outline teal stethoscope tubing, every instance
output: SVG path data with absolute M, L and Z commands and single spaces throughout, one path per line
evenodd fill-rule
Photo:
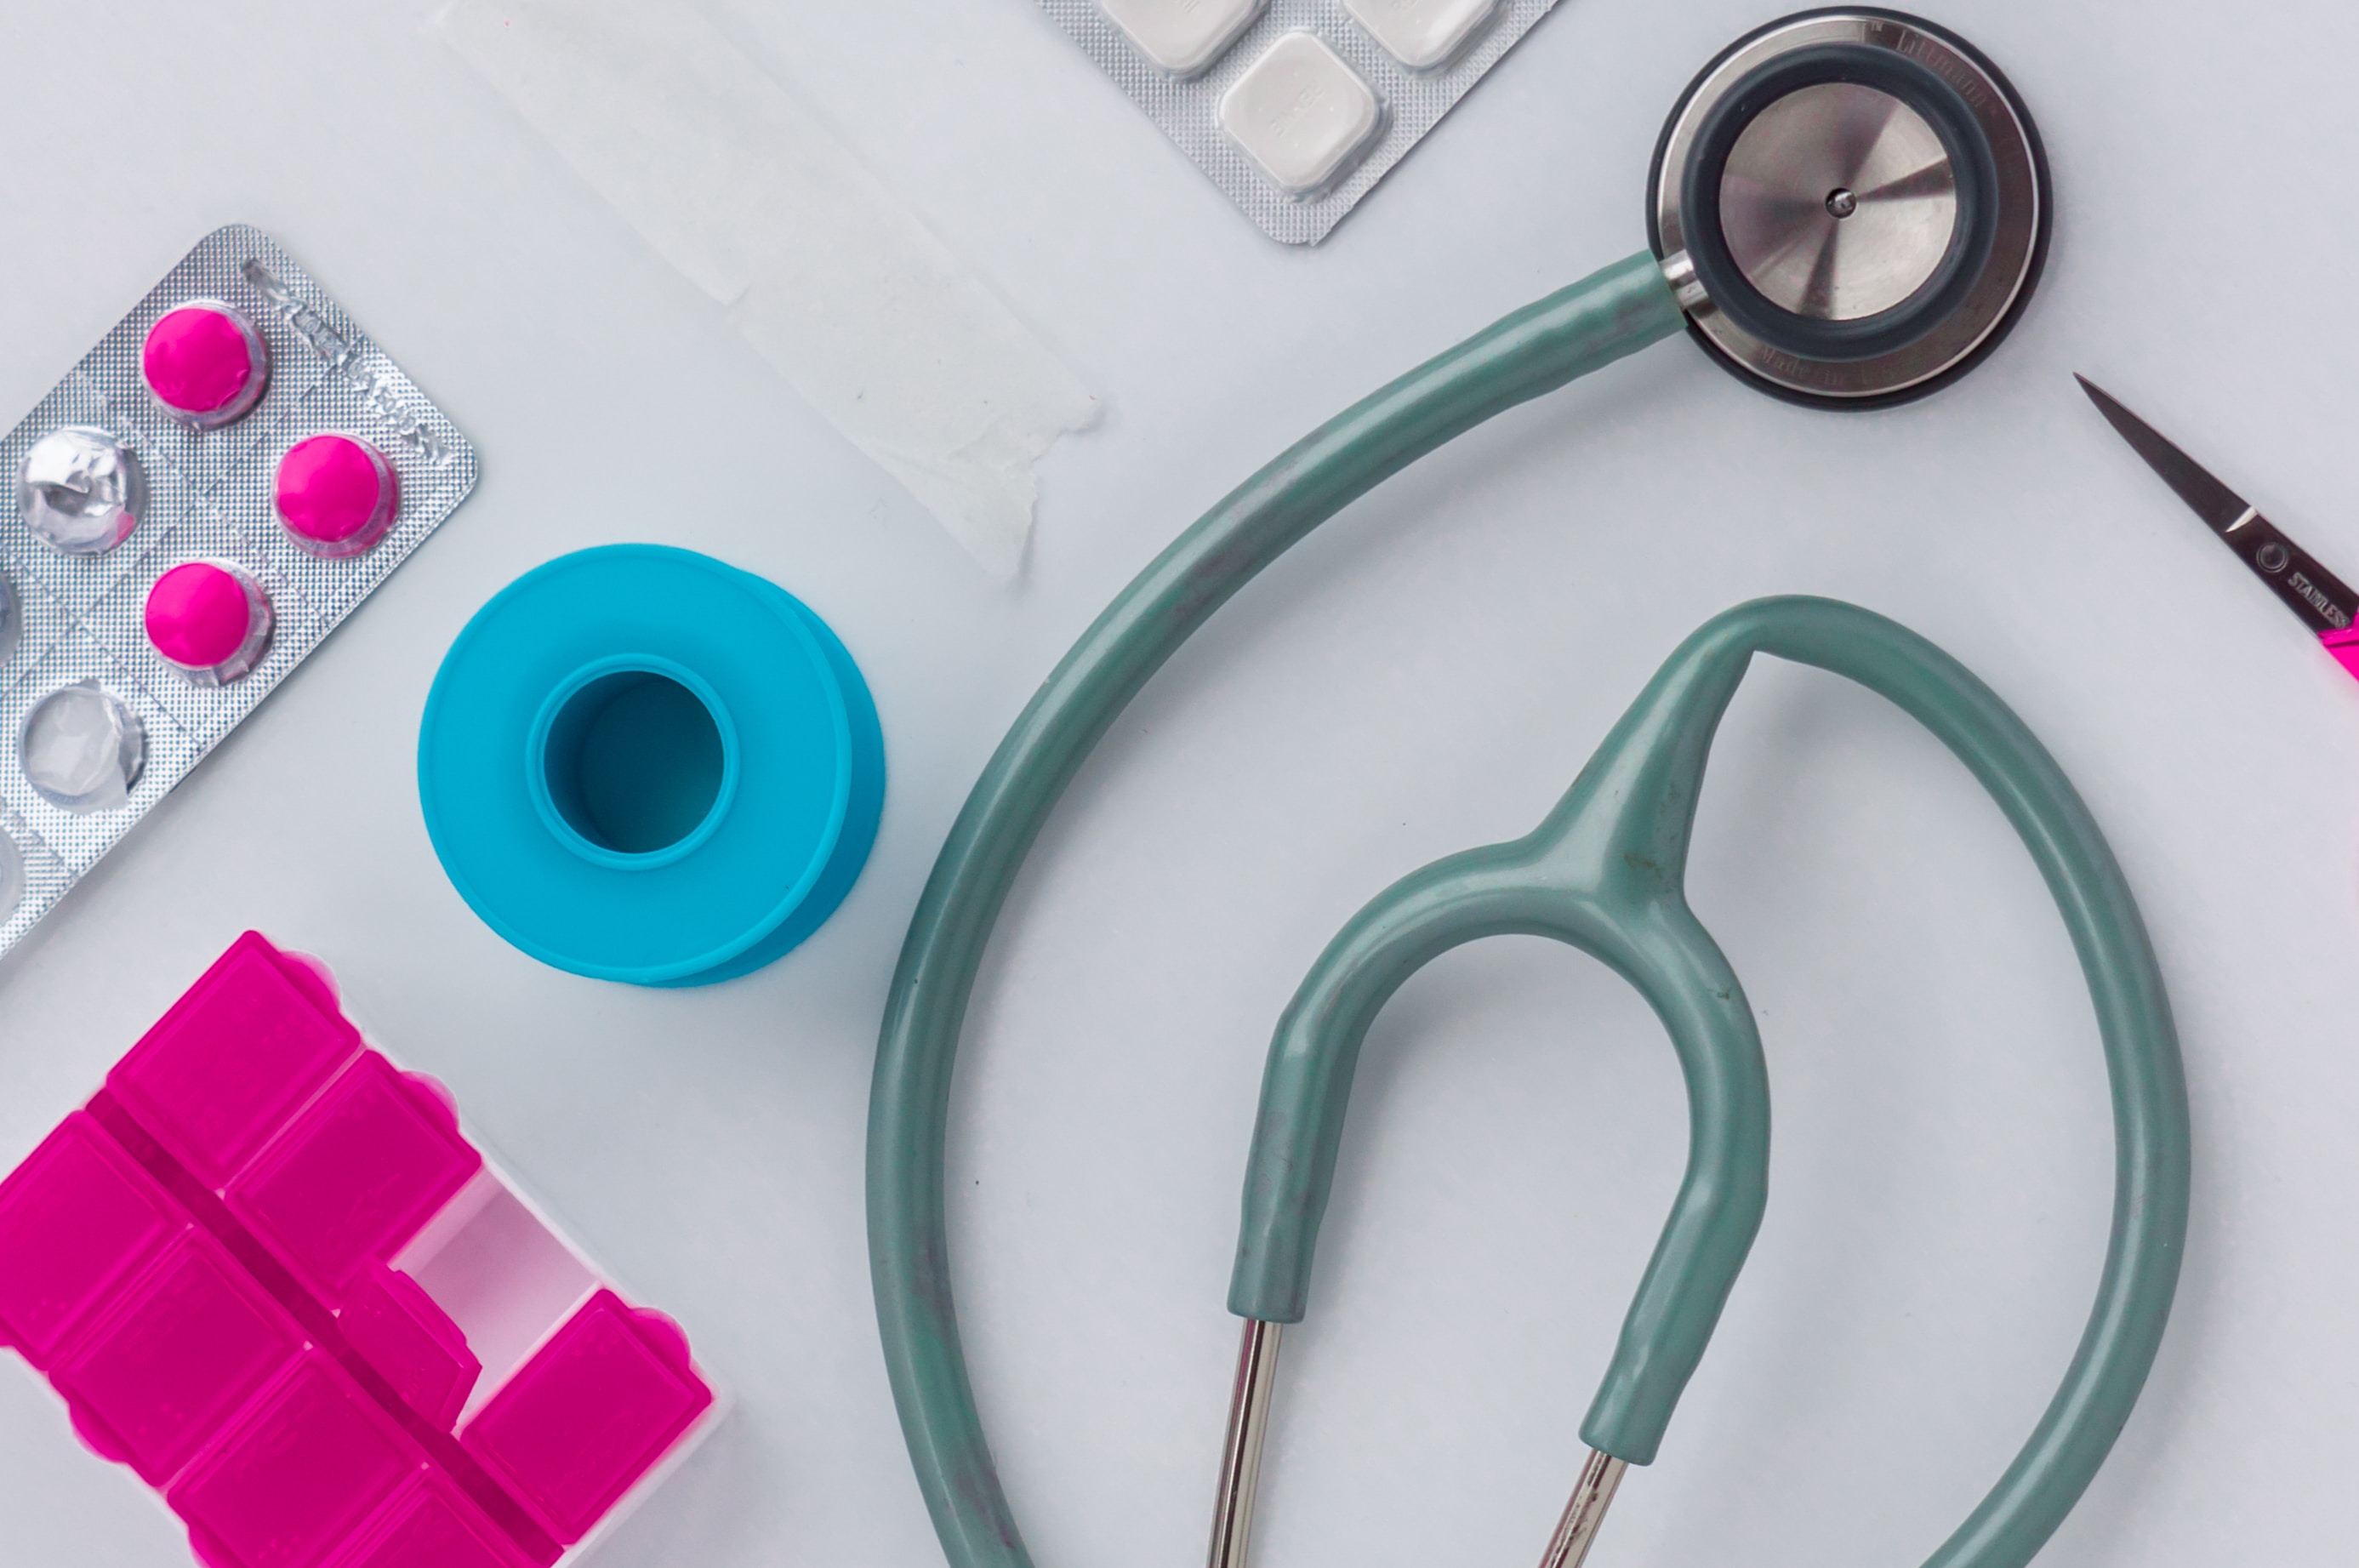
M 1750 1006 L 1721 951 L 1690 910 L 1682 889 L 1692 822 L 1716 726 L 1756 652 L 1841 673 L 1886 698 L 1937 735 L 1999 804 L 2040 867 L 2076 947 L 2094 1005 L 2114 1097 L 2118 1157 L 2113 1230 L 2097 1303 L 2072 1365 L 2034 1434 L 1991 1494 L 1930 1563 L 1945 1568 L 2027 1562 L 2071 1508 L 2128 1418 L 2161 1336 L 2175 1287 L 2188 1205 L 2188 1115 L 2169 1002 L 2134 899 L 2097 827 L 2054 760 L 1991 689 L 1939 648 L 1893 621 L 1832 600 L 1792 597 L 1755 601 L 1714 617 L 1677 649 L 1539 827 L 1521 840 L 1453 855 L 1402 879 L 1355 916 L 1321 955 L 1286 1011 L 1273 1041 L 1249 1163 L 1231 1311 L 1266 1323 L 1300 1320 L 1360 1044 L 1379 1009 L 1408 975 L 1450 948 L 1495 933 L 1546 935 L 1588 952 L 1629 979 L 1658 1013 L 1680 1057 L 1690 1101 L 1690 1153 L 1681 1187 L 1581 1434 L 1592 1449 L 1634 1465 L 1650 1463 L 1750 1247 L 1766 1203 L 1770 1119 L 1766 1070 Z
M 1684 319 L 1652 255 L 1641 253 L 1514 314 L 1364 400 L 1278 457 L 1174 541 L 1108 606 L 1050 675 L 999 746 L 954 823 L 915 913 L 888 997 L 873 1082 L 868 1150 L 869 1240 L 883 1349 L 913 1465 L 951 1568 L 1030 1568 L 975 1409 L 956 1323 L 944 1214 L 946 1123 L 957 1048 L 974 978 L 1005 898 L 1048 814 L 1098 739 L 1152 674 L 1230 596 L 1311 529 L 1391 474 L 1489 418 L 1680 331 Z M 2150 1365 L 2175 1283 L 2187 1202 L 2186 1109 L 2175 1040 L 2145 933 L 2110 855 L 2051 761 L 2014 724 L 2052 783 L 2000 799 L 2041 801 L 2074 832 L 2030 841 L 2073 929 L 2098 1004 L 2115 1101 L 2118 1174 L 2114 1231 L 2096 1312 L 2057 1400 L 1998 1489 L 1935 1561 L 1945 1568 L 1989 1568 L 2025 1562 L 2049 1531 L 2006 1497 L 2075 1497 L 2113 1439 Z

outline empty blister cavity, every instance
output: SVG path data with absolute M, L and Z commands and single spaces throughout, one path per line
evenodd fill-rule
M 218 560 L 184 562 L 165 572 L 149 591 L 143 611 L 144 630 L 156 652 L 198 685 L 220 686 L 245 676 L 258 664 L 269 645 L 275 619 L 269 599 L 254 577 L 236 563 Z
M 0 830 L 0 920 L 12 914 L 24 898 L 27 882 L 27 868 L 24 854 L 12 837 L 4 830 Z
M 151 394 L 171 417 L 193 430 L 204 430 L 231 423 L 253 409 L 266 388 L 270 367 L 267 343 L 250 320 L 234 307 L 217 299 L 201 299 L 170 310 L 150 328 L 142 344 L 141 375 Z
M 1201 71 L 1224 53 L 1261 11 L 1264 0 L 1096 0 L 1103 11 L 1144 57 L 1162 71 L 1185 77 Z
M 1390 55 L 1413 71 L 1430 71 L 1451 63 L 1499 9 L 1499 0 L 1343 0 L 1345 7 Z
M 22 634 L 22 618 L 13 583 L 5 573 L 0 573 L 0 661 L 5 661 L 13 652 Z
M 376 447 L 364 439 L 341 433 L 325 433 L 299 441 L 279 463 L 274 487 L 274 505 L 289 536 L 304 550 L 322 558 L 336 559 L 366 552 L 385 536 L 398 512 L 398 483 L 395 472 Z
M 19 469 L 17 489 L 19 513 L 32 534 L 63 553 L 77 555 L 99 555 L 121 544 L 136 528 L 148 504 L 148 483 L 144 469 L 126 443 L 112 433 L 97 427 L 75 425 L 57 430 L 32 444 Z
M 1370 85 L 1313 33 L 1295 31 L 1279 38 L 1223 95 L 1218 111 L 1222 127 L 1280 188 L 1291 195 L 1310 195 L 1328 187 L 1364 152 L 1382 123 L 1382 107 Z
M 131 708 L 92 678 L 63 687 L 38 703 L 27 718 L 20 739 L 20 757 L 26 779 L 39 795 L 63 811 L 80 814 L 123 807 L 144 768 L 146 745 L 144 725 Z

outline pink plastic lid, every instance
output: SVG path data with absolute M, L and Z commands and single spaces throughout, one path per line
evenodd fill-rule
M 314 553 L 333 557 L 362 552 L 375 544 L 390 526 L 397 507 L 397 479 L 381 453 L 371 444 L 355 437 L 328 432 L 299 441 L 280 462 L 276 481 L 276 506 L 281 519 L 297 542 Z
M 151 589 L 145 604 L 145 627 L 150 642 L 166 660 L 185 670 L 210 670 L 232 664 L 254 635 L 257 611 L 246 583 L 227 568 L 209 561 L 188 561 L 166 571 Z
M 36 1368 L 45 1370 L 68 1334 L 134 1269 L 189 1223 L 176 1203 L 84 1112 L 75 1112 L 0 1188 L 0 1336 L 14 1342 Z
M 332 1308 L 342 1305 L 345 1288 L 367 1259 L 390 1258 L 482 1167 L 482 1156 L 457 1133 L 455 1114 L 428 1084 L 403 1077 L 377 1052 L 364 1052 L 225 1189 L 225 1203 L 321 1301 Z
M 461 1438 L 467 1450 L 506 1484 L 561 1544 L 574 1544 L 659 1459 L 712 1401 L 712 1392 L 691 1368 L 685 1339 L 667 1318 L 633 1311 L 611 1291 L 599 1290 L 471 1421 Z
M 426 1465 L 424 1456 L 377 1406 L 324 1354 L 309 1352 L 249 1408 L 241 1421 L 170 1487 L 166 1499 L 196 1533 L 201 1552 L 214 1568 L 312 1568 L 349 1537 L 388 1496 Z
M 138 1122 L 206 1186 L 218 1188 L 259 1149 L 328 1078 L 360 1050 L 359 1033 L 333 1009 L 316 976 L 284 959 L 258 934 L 249 932 L 239 941 L 108 1075 L 107 1085 Z
M 450 1432 L 484 1368 L 456 1323 L 411 1277 L 372 1258 L 352 1280 L 338 1321 L 347 1343 L 388 1383 L 404 1403 L 438 1431 Z
M 267 372 L 266 350 L 250 324 L 224 305 L 201 300 L 168 311 L 149 331 L 143 344 L 142 369 L 149 388 L 168 409 L 184 416 L 234 416 L 257 398 Z
M 109 1312 L 80 1337 L 54 1368 L 50 1379 L 72 1408 L 77 1428 L 102 1453 L 127 1463 L 152 1485 L 163 1485 L 248 1397 L 302 1347 L 302 1334 L 292 1320 L 211 1239 L 193 1230 L 180 1236 Z
M 443 1474 L 429 1470 L 397 1491 L 332 1562 L 332 1568 L 529 1568 L 529 1563 Z

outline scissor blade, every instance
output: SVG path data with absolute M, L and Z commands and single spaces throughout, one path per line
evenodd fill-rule
M 2335 647 L 2349 641 L 2359 620 L 2359 593 L 2342 582 L 2240 497 L 2098 387 L 2076 375 L 2076 379 L 2107 420 L 2307 626 Z M 2359 675 L 2359 664 L 2352 664 L 2353 674 Z
M 2108 422 L 2147 463 L 2214 531 L 2224 535 L 2251 511 L 2249 504 L 2103 389 L 2077 374 L 2075 379 Z

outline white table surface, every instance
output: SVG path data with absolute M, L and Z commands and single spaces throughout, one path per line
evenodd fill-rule
M 484 482 L 455 518 L 0 967 L 0 1167 L 20 1159 L 223 945 L 248 925 L 329 959 L 377 1040 L 449 1083 L 501 1154 L 640 1296 L 678 1314 L 738 1404 L 730 1423 L 607 1547 L 609 1566 L 940 1563 L 895 1422 L 874 1329 L 863 1227 L 863 1127 L 876 1018 L 907 918 L 949 820 L 1004 727 L 1085 622 L 1163 542 L 1282 445 L 1399 369 L 1641 243 L 1641 178 L 1663 114 L 1698 65 L 1774 10 L 1758 0 L 1568 0 L 1321 249 L 1266 242 L 1026 0 L 728 0 L 727 24 L 1109 400 L 1103 425 L 1053 452 L 1028 572 L 996 588 L 880 473 L 852 451 L 401 4 L 12 4 L 0 8 L 0 422 L 13 421 L 204 231 L 239 218 L 275 233 L 475 440 Z M 2359 13 L 2329 2 L 1952 0 L 1940 10 L 2009 71 L 2046 131 L 2062 212 L 2044 289 L 1988 366 L 1929 403 L 1841 417 L 1759 397 L 1678 343 L 1495 422 L 1363 500 L 1246 592 L 1147 691 L 1080 778 L 1009 905 L 966 1038 L 952 1134 L 956 1279 L 980 1396 L 1019 1518 L 1043 1566 L 1200 1563 L 1236 1328 L 1223 1309 L 1242 1161 L 1270 1025 L 1333 929 L 1401 872 L 1536 822 L 1663 656 L 1710 613 L 1766 592 L 1825 592 L 1892 614 L 1954 652 L 2012 701 L 2078 782 L 2141 896 L 2182 1026 L 2197 1138 L 2194 1217 L 2178 1309 L 2143 1403 L 2043 1563 L 2320 1563 L 2352 1559 L 2359 1078 L 2343 1035 L 2359 1006 L 2359 693 L 2094 417 L 2068 375 L 2085 369 L 2187 442 L 2328 562 L 2359 571 L 2349 462 L 2359 318 L 2342 308 Z M 1913 1564 L 1962 1519 L 2033 1425 L 2079 1336 L 2107 1230 L 2111 1125 L 2093 1023 L 2059 920 L 1997 812 L 1927 735 L 1833 678 L 1764 664 L 1731 713 L 1701 813 L 1691 891 L 1757 1005 L 1777 1117 L 1769 1218 L 1658 1464 L 1625 1483 L 1594 1563 Z M 1597 964 L 1519 939 L 1455 953 L 1403 991 L 1371 1036 L 1307 1325 L 1289 1335 L 1258 1546 L 1271 1567 L 1530 1561 L 1580 1463 L 1576 1430 L 1679 1174 L 1686 1116 L 1674 1059 L 1640 1002 Z M 756 977 L 689 995 L 602 985 L 535 964 L 476 921 L 437 868 L 413 791 L 413 737 L 437 660 L 491 592 L 560 551 L 631 539 L 698 548 L 772 577 L 825 614 L 865 667 L 884 715 L 893 780 L 876 854 L 843 910 L 806 947 Z M 0 1561 L 71 1568 L 179 1564 L 185 1545 L 135 1478 L 78 1449 L 51 1395 L 0 1376 Z

